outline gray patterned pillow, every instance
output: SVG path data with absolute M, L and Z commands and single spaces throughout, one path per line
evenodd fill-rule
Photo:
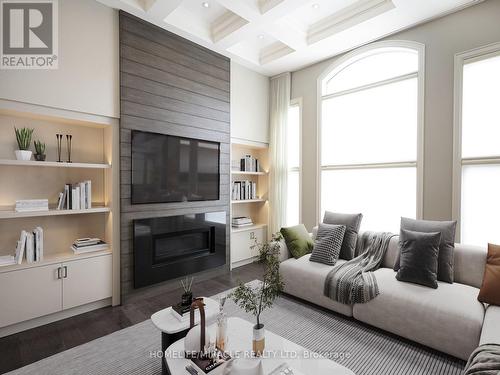
M 337 213 L 326 211 L 323 219 L 323 223 L 327 224 L 340 225 L 344 225 L 346 228 L 342 246 L 341 248 L 340 257 L 341 259 L 350 260 L 355 257 L 355 252 L 357 239 L 360 226 L 363 215 L 361 213 L 357 214 L 349 214 Z
M 344 225 L 333 225 L 320 223 L 319 226 L 310 260 L 311 261 L 331 265 L 335 265 L 339 257 L 346 228 Z

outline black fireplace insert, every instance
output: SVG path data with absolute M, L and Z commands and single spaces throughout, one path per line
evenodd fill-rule
M 134 220 L 134 287 L 137 288 L 157 283 L 163 281 L 195 273 L 226 264 L 226 212 L 211 212 L 167 217 Z

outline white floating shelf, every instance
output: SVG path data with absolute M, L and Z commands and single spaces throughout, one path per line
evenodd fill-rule
M 97 163 L 71 163 L 65 162 L 43 161 L 35 161 L 31 160 L 27 161 L 17 160 L 4 159 L 0 159 L 0 165 L 15 166 L 41 167 L 48 167 L 71 168 L 78 168 L 101 169 L 107 169 L 111 168 L 111 164 Z
M 236 233 L 249 231 L 259 229 L 266 227 L 267 227 L 267 224 L 260 223 L 262 224 L 255 224 L 242 227 L 232 227 L 231 230 L 232 233 Z
M 26 218 L 31 217 L 36 217 L 57 216 L 66 215 L 89 214 L 110 212 L 110 207 L 95 207 L 95 208 L 80 210 L 57 210 L 53 209 L 46 211 L 17 212 L 11 209 L 9 210 L 0 210 L 0 219 Z
M 269 173 L 265 172 L 259 172 L 241 171 L 231 171 L 231 174 L 236 175 L 266 175 Z
M 76 254 L 69 249 L 68 250 L 59 252 L 53 253 L 44 254 L 44 258 L 43 261 L 30 263 L 27 263 L 25 258 L 22 263 L 13 265 L 3 266 L 0 267 L 0 273 L 19 270 L 24 269 L 37 267 L 65 262 L 74 260 L 78 259 L 82 259 L 91 258 L 99 256 L 107 255 L 112 253 L 111 249 L 92 252 L 81 254 Z
M 254 203 L 262 203 L 268 201 L 265 199 L 252 199 L 250 200 L 234 200 L 233 199 L 232 204 L 237 204 Z

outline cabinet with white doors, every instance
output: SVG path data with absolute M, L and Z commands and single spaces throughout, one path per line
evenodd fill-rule
M 1 303 L 0 314 L 0 328 L 62 311 L 68 309 L 109 298 L 112 296 L 112 279 L 111 272 L 112 256 L 108 251 L 62 262 L 51 263 L 50 259 L 39 264 L 19 269 L 7 270 L 0 272 L 0 299 Z

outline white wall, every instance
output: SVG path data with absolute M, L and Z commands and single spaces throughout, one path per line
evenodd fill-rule
M 269 143 L 269 78 L 246 68 L 232 61 L 231 62 L 231 98 L 231 137 L 246 140 Z
M 492 43 L 500 41 L 500 0 L 488 0 L 482 3 L 442 18 L 391 36 L 386 40 L 407 40 L 420 42 L 426 45 L 425 88 L 424 190 L 423 215 L 425 219 L 446 220 L 452 217 L 453 116 L 454 54 Z M 292 78 L 292 98 L 303 98 L 303 132 L 302 219 L 309 229 L 317 222 L 316 204 L 317 194 L 316 172 L 317 164 L 317 102 L 316 81 L 318 77 L 336 58 L 333 58 L 293 73 Z
M 0 98 L 112 117 L 119 117 L 119 61 L 118 38 L 119 32 L 117 11 L 100 4 L 93 0 L 59 0 L 59 68 L 55 70 L 0 70 Z

